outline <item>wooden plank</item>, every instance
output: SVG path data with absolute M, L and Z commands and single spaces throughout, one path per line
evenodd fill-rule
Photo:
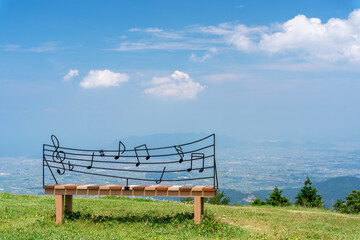
M 62 189 L 61 190 L 65 189 L 65 186 L 70 184 L 58 184 L 56 185 L 55 185 L 54 189 L 56 190 L 60 189 L 58 190 Z
M 190 192 L 193 186 L 182 186 L 184 187 L 180 187 L 179 190 L 183 192 Z
M 202 222 L 201 221 L 204 211 L 204 198 L 202 197 L 194 197 L 194 222 L 198 224 Z
M 43 188 L 46 190 L 53 190 L 57 184 L 52 184 L 54 185 L 45 185 Z
M 126 186 L 124 185 L 111 185 L 110 188 L 110 190 L 122 190 L 123 186 Z
M 90 187 L 89 185 L 87 189 L 92 190 L 98 190 L 101 185 L 90 185 Z
M 213 186 L 205 186 L 203 189 L 204 192 L 214 192 L 215 191 L 215 187 Z
M 91 195 L 99 195 L 99 187 L 102 185 L 90 185 L 92 186 L 88 186 L 88 193 L 86 194 Z
M 149 191 L 147 190 L 155 191 L 157 186 L 159 185 L 151 185 L 144 188 L 146 189 L 144 190 Z
M 184 187 L 180 185 L 174 185 L 170 187 L 169 186 L 168 191 L 179 191 L 180 187 Z
M 109 195 L 111 194 L 110 187 L 112 186 L 116 186 L 114 185 L 101 185 L 99 188 L 99 195 Z
M 89 186 L 95 185 L 93 184 L 83 184 L 85 185 L 81 185 L 77 186 L 77 189 L 80 190 L 87 190 Z
M 65 190 L 76 190 L 78 186 L 81 186 L 85 184 L 70 184 L 65 186 Z
M 203 190 L 205 186 L 195 186 L 190 190 L 194 192 L 195 191 L 203 191 Z
M 58 224 L 62 224 L 63 217 L 64 213 L 64 195 L 56 195 L 56 223 Z
M 205 197 L 214 197 L 216 195 L 216 191 L 212 192 L 205 192 L 204 190 L 203 195 Z
M 110 190 L 110 187 L 113 186 L 118 186 L 116 185 L 102 185 L 98 188 L 101 190 Z
M 169 187 L 173 186 L 171 185 L 158 185 L 156 188 L 157 191 L 167 191 Z
M 88 187 L 93 185 L 95 184 L 86 184 L 88 185 L 83 185 L 77 186 L 77 187 L 76 191 L 77 195 L 89 195 L 88 191 Z
M 148 185 L 140 185 L 133 187 L 133 190 L 136 191 L 144 191 L 146 187 L 150 186 Z

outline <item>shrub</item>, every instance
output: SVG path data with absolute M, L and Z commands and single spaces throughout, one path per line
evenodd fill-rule
M 205 198 L 205 202 L 216 205 L 229 205 L 230 199 L 229 197 L 225 197 L 225 193 L 222 191 L 223 192 L 219 192 L 214 196 L 216 197 L 210 198 Z
M 337 201 L 333 206 L 336 211 L 344 213 L 360 213 L 360 191 L 354 190 L 349 194 L 346 197 L 346 202 L 339 199 Z
M 225 197 L 225 193 L 222 191 L 223 192 L 219 192 L 214 196 L 216 197 L 210 198 L 204 198 L 204 202 L 211 204 L 218 205 L 229 205 L 230 199 L 229 197 Z M 185 203 L 191 203 L 193 202 L 193 198 L 192 197 L 188 197 L 186 198 L 182 198 L 181 197 L 180 202 Z
M 266 199 L 266 203 L 267 205 L 278 206 L 290 206 L 291 204 L 288 198 L 284 196 L 281 195 L 283 191 L 278 189 L 276 185 L 272 193 L 269 195 L 270 199 Z
M 266 202 L 265 201 L 261 201 L 259 197 L 257 197 L 257 198 L 253 200 L 250 204 L 252 206 L 257 206 L 266 205 Z
M 308 207 L 324 207 L 322 197 L 321 195 L 316 194 L 317 192 L 316 188 L 313 187 L 310 179 L 308 175 L 307 178 L 304 183 L 304 186 L 297 195 L 295 205 L 299 206 Z

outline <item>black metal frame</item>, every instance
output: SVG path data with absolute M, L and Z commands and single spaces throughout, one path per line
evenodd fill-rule
M 118 150 L 95 150 L 61 147 L 56 136 L 52 134 L 51 138 L 53 145 L 43 144 L 43 187 L 45 184 L 45 167 L 48 168 L 56 184 L 59 184 L 53 172 L 54 168 L 59 175 L 63 175 L 66 171 L 114 178 L 122 179 L 126 180 L 127 187 L 129 180 L 138 180 L 148 182 L 154 182 L 158 184 L 162 182 L 184 182 L 205 179 L 213 179 L 213 186 L 218 189 L 218 179 L 216 166 L 215 149 L 215 134 L 210 135 L 195 141 L 179 145 L 155 148 L 147 148 L 146 144 L 141 145 L 129 150 L 125 146 L 120 140 Z M 119 172 L 158 173 L 161 175 L 160 179 L 139 178 L 133 177 L 125 177 L 116 175 L 93 172 L 90 169 L 99 170 L 106 170 Z M 99 164 L 109 163 L 114 164 L 131 164 L 136 168 L 141 165 L 160 164 L 164 166 L 163 170 L 147 170 L 120 168 L 110 168 L 97 166 L 93 166 L 94 163 Z M 211 176 L 199 177 L 194 177 L 182 179 L 162 179 L 165 173 L 175 173 L 190 172 L 198 170 L 199 175 L 211 169 L 213 169 Z M 167 166 L 175 166 L 175 164 L 183 165 L 183 162 L 190 162 L 191 167 L 182 169 L 165 171 Z M 168 161 L 147 161 L 150 159 L 172 158 L 179 155 L 180 160 Z M 183 147 L 187 148 L 209 142 L 209 140 L 213 143 L 185 151 L 183 151 Z M 202 167 L 192 168 L 194 161 L 202 161 Z M 90 165 L 81 165 L 81 162 L 90 163 Z M 165 152 L 160 154 L 150 154 L 153 152 Z M 145 152 L 147 155 L 139 155 L 140 152 Z M 140 159 L 146 159 L 141 162 Z M 130 160 L 135 158 L 136 161 Z M 107 160 L 102 160 L 104 158 Z

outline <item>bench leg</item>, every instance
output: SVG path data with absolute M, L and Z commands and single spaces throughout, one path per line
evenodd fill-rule
M 56 195 L 56 223 L 58 224 L 62 224 L 63 217 L 64 213 L 64 195 Z
M 204 198 L 202 197 L 194 197 L 194 222 L 197 223 L 201 223 L 201 219 L 204 213 Z
M 70 212 L 72 211 L 73 197 L 72 195 L 65 195 L 65 212 Z

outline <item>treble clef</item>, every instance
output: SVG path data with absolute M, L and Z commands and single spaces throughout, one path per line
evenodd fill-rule
M 53 143 L 54 148 L 55 148 L 53 152 L 52 157 L 53 161 L 60 163 L 62 163 L 66 158 L 66 154 L 62 151 L 58 151 L 59 147 L 59 142 L 56 136 L 52 134 L 51 139 Z
M 59 142 L 56 136 L 54 135 L 51 136 L 52 143 L 53 141 L 54 150 L 52 154 L 52 158 L 54 162 L 61 163 L 63 167 L 63 171 L 61 174 L 60 169 L 57 169 L 58 174 L 63 175 L 65 172 L 65 168 L 63 162 L 66 158 L 66 156 L 65 152 L 57 150 L 59 149 Z

